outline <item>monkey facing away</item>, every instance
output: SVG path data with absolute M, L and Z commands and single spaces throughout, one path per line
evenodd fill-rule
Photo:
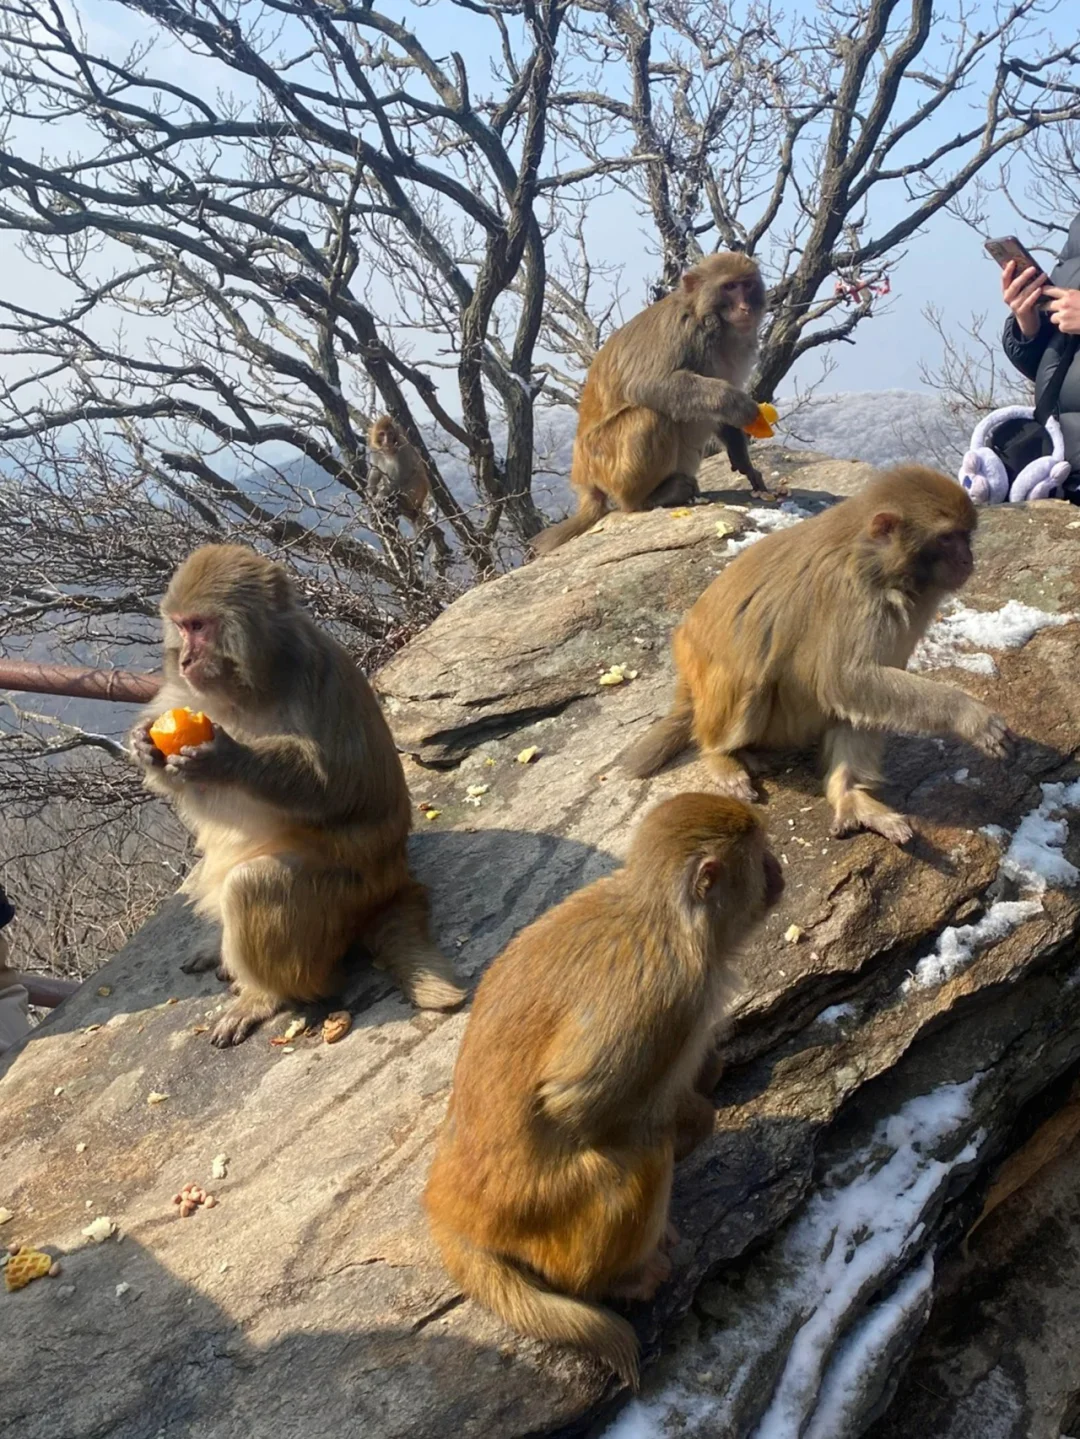
M 430 495 L 430 484 L 422 459 L 413 445 L 406 440 L 398 426 L 389 415 L 382 415 L 371 426 L 368 433 L 368 458 L 371 498 L 375 504 L 387 506 L 393 511 L 402 513 L 417 529 L 424 518 L 424 510 Z
M 391 971 L 409 998 L 421 1007 L 449 1008 L 465 997 L 429 936 L 427 894 L 407 869 L 406 843 L 412 815 L 404 773 L 385 720 L 369 685 L 344 648 L 318 628 L 301 607 L 284 568 L 244 546 L 210 545 L 195 551 L 175 572 L 163 601 L 165 684 L 131 735 L 133 752 L 149 788 L 170 800 L 195 837 L 201 857 L 183 887 L 198 912 L 222 925 L 221 962 L 239 996 L 210 1034 L 215 1046 L 237 1044 L 288 1001 L 311 1002 L 338 993 L 343 955 L 354 940 L 362 940 L 376 963 Z M 213 739 L 165 758 L 147 733 L 153 717 L 176 706 L 204 711 L 215 726 Z M 190 970 L 212 967 L 207 955 L 184 966 Z
M 637 1385 L 638 1345 L 631 1324 L 595 1302 L 598 1298 L 649 1299 L 670 1272 L 668 1207 L 674 1161 L 712 1130 L 716 1110 L 695 1086 L 738 982 L 731 955 L 783 892 L 783 877 L 753 810 L 727 797 L 684 793 L 652 809 L 639 827 L 624 868 L 578 892 L 522 931 L 496 960 L 480 984 L 456 1065 L 453 1090 L 424 1197 L 432 1232 L 450 1274 L 465 1292 L 524 1334 L 585 1349 L 606 1361 L 628 1384 Z
M 745 800 L 753 796 L 752 782 L 737 753 L 754 749 L 799 749 L 824 741 L 827 796 L 832 805 L 837 836 L 868 828 L 899 844 L 911 838 L 910 824 L 870 792 L 881 781 L 880 760 L 885 731 L 917 735 L 957 735 L 992 757 L 1005 757 L 1012 738 L 1003 719 L 963 692 L 905 671 L 906 665 L 944 596 L 962 588 L 973 571 L 971 540 L 978 518 L 969 497 L 953 480 L 920 466 L 902 466 L 876 476 L 860 494 L 790 528 L 769 535 L 738 555 L 695 603 L 672 638 L 677 678 L 674 708 L 628 751 L 623 762 L 635 776 L 650 776 L 694 739 L 724 791 Z
M 757 354 L 758 331 L 765 307 L 765 291 L 756 262 L 740 252 L 710 255 L 684 274 L 676 289 L 644 310 L 608 338 L 593 360 L 582 392 L 570 480 L 578 500 L 578 513 L 542 532 L 532 543 L 537 554 L 546 554 L 589 529 L 613 505 L 624 511 L 686 503 L 698 495 L 697 476 L 705 446 L 719 429 L 733 467 L 748 478 L 755 491 L 768 492 L 759 472 L 751 463 L 743 426 L 758 418 L 758 405 L 744 390 Z

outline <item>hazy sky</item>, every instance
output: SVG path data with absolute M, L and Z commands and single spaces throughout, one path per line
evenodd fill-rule
M 996 329 L 1005 313 L 1000 300 L 997 266 L 983 253 L 980 238 L 958 220 L 939 214 L 925 233 L 912 240 L 892 280 L 892 294 L 878 315 L 860 325 L 853 343 L 830 347 L 838 365 L 826 389 L 919 388 L 919 358 L 935 359 L 939 343 L 921 311 L 932 302 L 953 326 L 966 322 L 974 311 L 988 312 Z M 591 208 L 590 223 L 600 257 L 625 259 L 624 285 L 631 314 L 657 266 L 648 249 L 648 232 L 623 196 L 614 195 Z M 417 25 L 431 51 L 463 50 L 479 91 L 484 88 L 485 69 L 480 55 L 469 52 L 474 39 L 458 8 L 436 3 L 417 13 Z M 95 43 L 121 51 L 145 27 L 120 6 L 106 0 L 92 0 L 82 7 Z M 0 233 L 0 263 L 6 284 L 25 304 L 45 303 L 52 284 L 13 253 L 12 237 Z M 974 88 L 920 131 L 919 154 L 935 147 L 983 111 L 984 96 L 980 87 Z M 1019 222 L 1002 197 L 989 197 L 987 204 L 990 234 L 1018 233 L 1032 248 L 1044 238 Z M 150 64 L 191 85 L 200 63 L 171 46 L 166 63 L 160 49 Z M 872 213 L 871 232 L 887 226 L 906 202 L 900 193 L 885 196 Z M 798 378 L 811 380 L 821 367 L 817 356 L 810 356 Z M 977 27 L 979 12 L 992 13 L 986 0 L 975 0 L 972 24 Z M 1068 3 L 1057 9 L 1058 24 L 1067 26 Z M 57 136 L 45 133 L 41 147 L 55 146 Z M 810 8 L 805 0 L 798 0 L 793 13 Z M 1023 185 L 1023 163 L 1017 166 L 1018 185 Z M 637 247 L 631 238 L 636 231 L 642 238 Z M 408 0 L 402 0 L 402 12 L 409 10 Z M 216 75 L 206 81 L 216 86 Z

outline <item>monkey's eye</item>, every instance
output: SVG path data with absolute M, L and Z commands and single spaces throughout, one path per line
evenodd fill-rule
M 200 619 L 193 619 L 188 622 L 187 627 L 191 633 L 201 633 L 205 627 L 204 621 Z

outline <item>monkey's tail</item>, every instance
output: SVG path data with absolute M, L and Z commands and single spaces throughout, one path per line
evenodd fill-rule
M 474 1247 L 450 1228 L 428 1216 L 447 1271 L 464 1292 L 494 1312 L 518 1332 L 541 1340 L 578 1347 L 600 1358 L 635 1391 L 639 1385 L 638 1339 L 630 1323 L 601 1306 L 554 1292 L 536 1278 L 490 1250 Z
M 629 747 L 622 757 L 623 766 L 633 777 L 644 778 L 657 773 L 666 763 L 684 750 L 692 740 L 693 706 L 689 692 L 680 684 L 671 710 L 668 715 L 654 723 L 641 739 Z
M 561 522 L 547 528 L 533 539 L 532 546 L 534 553 L 539 556 L 548 554 L 572 539 L 584 533 L 607 513 L 607 501 L 604 492 L 593 486 L 578 492 L 579 506 L 577 512 Z

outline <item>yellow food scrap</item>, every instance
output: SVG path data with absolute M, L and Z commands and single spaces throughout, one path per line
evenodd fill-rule
M 466 802 L 479 806 L 482 796 L 486 794 L 489 790 L 488 784 L 475 784 L 467 786 L 466 797 Z
M 23 1248 L 9 1259 L 4 1271 L 6 1288 L 10 1292 L 21 1289 L 34 1280 L 46 1276 L 54 1264 L 52 1256 L 30 1248 Z
M 599 682 L 600 686 L 612 686 L 619 685 L 628 680 L 634 680 L 639 672 L 630 669 L 623 663 L 611 665 L 608 670 L 600 675 Z
M 670 512 L 671 517 L 674 518 L 679 519 L 688 517 L 692 512 L 689 508 L 680 507 L 678 508 L 673 508 Z
M 147 1097 L 147 1104 L 153 1106 L 157 1105 L 167 1100 L 170 1096 L 165 1092 L 151 1091 Z
M 531 763 L 539 756 L 540 752 L 539 746 L 533 745 L 526 748 L 519 752 L 516 758 L 516 762 L 523 765 Z
M 440 816 L 441 812 L 440 810 L 433 808 L 427 808 L 424 812 L 426 819 L 430 821 L 436 820 Z
M 290 1042 L 303 1033 L 307 1026 L 307 1021 L 303 1018 L 298 1018 L 291 1021 L 286 1028 L 281 1037 L 286 1043 Z
M 721 520 L 716 523 L 716 533 L 718 537 L 723 538 L 735 532 L 738 527 L 725 520 Z
M 115 1227 L 109 1216 L 100 1216 L 82 1229 L 82 1235 L 96 1243 L 101 1243 L 108 1239 L 113 1232 Z
M 804 932 L 800 926 L 793 924 L 784 932 L 784 940 L 789 943 L 793 944 L 798 943 L 802 937 Z
M 112 992 L 112 987 L 109 985 L 102 985 L 96 990 L 98 997 L 109 997 Z
M 324 1020 L 322 1028 L 323 1037 L 325 1044 L 332 1044 L 342 1040 L 352 1027 L 352 1014 L 347 1011 L 338 1011 L 332 1013 Z

